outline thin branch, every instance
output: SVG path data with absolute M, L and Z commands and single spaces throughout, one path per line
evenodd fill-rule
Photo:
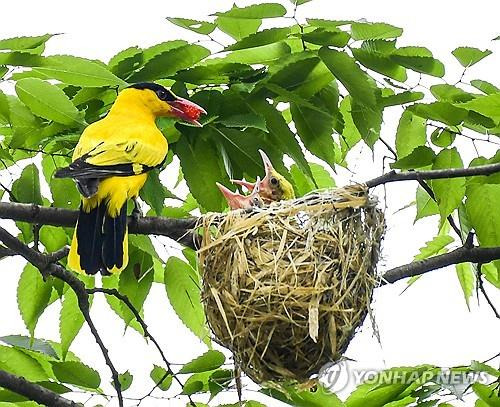
M 0 387 L 7 389 L 15 393 L 25 397 L 40 404 L 53 407 L 78 407 L 78 404 L 72 401 L 67 399 L 52 391 L 35 383 L 28 382 L 24 377 L 17 376 L 2 370 L 0 370 Z
M 95 287 L 96 288 L 87 288 L 86 290 L 88 294 L 93 294 L 98 292 L 113 296 L 123 302 L 130 310 L 142 328 L 144 332 L 144 336 L 152 341 L 155 346 L 160 354 L 164 362 L 167 367 L 167 373 L 171 375 L 176 382 L 180 385 L 181 389 L 185 388 L 184 387 L 183 383 L 180 381 L 173 371 L 171 367 L 171 363 L 167 359 L 162 349 L 157 341 L 148 330 L 148 327 L 144 320 L 141 316 L 139 312 L 131 302 L 127 296 L 122 294 L 116 289 L 111 289 Z M 193 407 L 197 407 L 193 401 L 189 395 L 188 396 L 190 403 Z M 163 379 L 158 382 L 153 390 L 160 385 L 162 381 L 166 379 L 167 374 Z
M 52 207 L 44 207 L 33 204 L 25 204 L 9 202 L 0 202 L 0 218 L 39 224 L 44 225 L 48 225 L 70 227 L 74 227 L 78 217 L 78 211 Z M 188 247 L 195 248 L 196 244 L 196 239 L 190 230 L 195 226 L 197 219 L 193 217 L 180 219 L 160 217 L 144 217 L 136 219 L 132 217 L 128 218 L 129 233 L 150 235 L 149 234 L 166 236 Z
M 490 175 L 497 172 L 500 172 L 500 163 L 486 165 L 467 168 L 456 168 L 422 171 L 415 171 L 401 172 L 391 171 L 376 178 L 366 181 L 365 184 L 370 188 L 376 187 L 376 186 L 392 182 L 411 180 L 436 179 L 456 178 L 461 177 L 484 175 Z
M 111 372 L 114 386 L 118 396 L 119 406 L 123 407 L 123 399 L 119 379 L 119 375 L 110 358 L 108 350 L 105 346 L 91 318 L 89 308 L 89 296 L 86 291 L 84 283 L 71 273 L 64 269 L 61 265 L 49 262 L 50 258 L 32 249 L 13 236 L 0 226 L 0 239 L 6 247 L 20 254 L 29 262 L 39 269 L 44 278 L 51 276 L 58 278 L 68 284 L 76 294 L 79 307 L 96 341 Z
M 482 276 L 483 278 L 482 269 L 482 263 L 477 264 L 477 277 L 478 287 L 481 292 L 485 298 L 488 304 L 497 318 L 500 319 L 500 314 L 491 300 L 484 287 L 483 281 Z
M 417 276 L 431 271 L 451 265 L 467 262 L 478 263 L 488 263 L 494 260 L 500 259 L 500 247 L 470 247 L 467 244 L 459 248 L 448 253 L 439 255 L 423 260 L 415 261 L 411 263 L 391 269 L 383 273 L 382 280 L 380 285 L 384 285 L 388 283 L 392 283 L 405 278 Z

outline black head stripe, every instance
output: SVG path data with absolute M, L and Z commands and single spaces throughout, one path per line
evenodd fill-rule
M 158 84 L 149 82 L 141 82 L 143 83 L 138 83 L 130 85 L 129 88 L 139 89 L 144 90 L 142 89 L 147 89 L 151 90 L 156 93 L 159 99 L 163 100 L 168 102 L 176 100 L 176 95 L 168 89 Z

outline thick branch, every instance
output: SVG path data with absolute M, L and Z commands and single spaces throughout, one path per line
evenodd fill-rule
M 370 188 L 387 183 L 408 180 L 421 180 L 453 178 L 464 177 L 468 176 L 489 175 L 500 171 L 500 163 L 492 164 L 467 168 L 456 168 L 422 171 L 415 171 L 401 172 L 391 171 L 379 177 L 370 180 L 364 183 Z
M 26 204 L 6 202 L 0 202 L 0 218 L 39 224 L 44 225 L 71 227 L 75 226 L 78 216 L 78 211 L 52 207 L 44 207 L 33 204 Z M 137 220 L 130 216 L 128 220 L 129 228 L 129 232 L 134 234 L 157 235 L 166 236 L 186 246 L 194 248 L 194 238 L 191 229 L 196 225 L 197 218 L 185 218 L 181 219 L 160 217 L 144 217 Z
M 32 249 L 13 236 L 4 229 L 0 227 L 0 239 L 6 247 L 20 254 L 29 262 L 38 268 L 44 277 L 53 276 L 63 281 L 69 285 L 75 293 L 77 297 L 79 307 L 97 343 L 100 348 L 106 363 L 110 369 L 117 394 L 120 407 L 123 407 L 123 400 L 118 373 L 111 360 L 108 351 L 103 342 L 90 316 L 89 295 L 83 282 L 79 280 L 76 276 L 64 269 L 60 264 L 50 263 L 51 258 Z
M 382 285 L 395 282 L 402 279 L 423 274 L 430 271 L 445 267 L 450 265 L 468 262 L 485 264 L 494 260 L 500 259 L 500 247 L 482 248 L 484 247 L 470 247 L 464 246 L 448 253 L 439 255 L 423 260 L 416 261 L 405 265 L 394 268 L 385 272 L 382 276 Z

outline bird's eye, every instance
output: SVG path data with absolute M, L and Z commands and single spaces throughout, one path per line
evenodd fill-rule
M 274 177 L 271 177 L 270 180 L 270 184 L 274 186 L 277 186 L 278 184 L 278 179 Z
M 160 100 L 166 100 L 167 96 L 167 94 L 165 90 L 161 89 L 156 92 L 157 96 Z
M 255 207 L 256 206 L 260 207 L 260 201 L 258 197 L 254 197 L 253 199 L 253 203 Z

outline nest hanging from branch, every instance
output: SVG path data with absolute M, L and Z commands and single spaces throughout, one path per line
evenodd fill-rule
M 256 382 L 289 380 L 306 381 L 326 363 L 339 359 L 368 312 L 373 290 L 377 283 L 376 266 L 385 225 L 382 212 L 376 208 L 376 201 L 368 196 L 366 185 L 354 185 L 343 188 L 313 193 L 298 199 L 276 203 L 250 212 L 241 210 L 221 214 L 213 213 L 203 216 L 201 220 L 202 242 L 199 257 L 203 280 L 202 295 L 207 319 L 216 341 L 233 352 L 235 359 L 244 372 Z

